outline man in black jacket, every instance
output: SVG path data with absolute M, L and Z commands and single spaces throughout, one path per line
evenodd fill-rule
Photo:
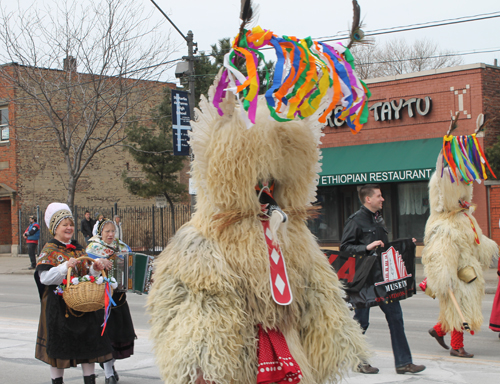
M 389 243 L 388 234 L 381 212 L 384 200 L 379 186 L 375 184 L 368 184 L 361 187 L 358 191 L 359 198 L 363 205 L 357 212 L 350 216 L 345 225 L 342 237 L 340 250 L 352 253 L 376 256 L 376 249 Z M 380 309 L 384 312 L 389 327 L 397 374 L 422 372 L 426 366 L 413 364 L 411 353 L 405 333 L 402 310 L 399 300 L 394 302 L 380 305 Z M 354 319 L 358 321 L 365 333 L 369 325 L 369 316 L 370 308 L 355 309 Z M 363 363 L 359 368 L 360 373 L 378 373 L 379 369 Z
M 81 231 L 84 236 L 87 246 L 89 243 L 89 239 L 93 236 L 92 234 L 92 230 L 95 224 L 95 220 L 91 219 L 89 210 L 88 212 L 87 210 L 84 215 L 84 219 L 82 219 L 81 224 Z

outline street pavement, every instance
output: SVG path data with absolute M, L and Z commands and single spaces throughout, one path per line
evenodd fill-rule
M 415 296 L 402 302 L 407 337 L 412 351 L 414 363 L 426 365 L 427 369 L 418 375 L 398 375 L 395 371 L 387 324 L 382 312 L 377 308 L 371 308 L 370 327 L 366 335 L 373 352 L 372 365 L 380 368 L 380 373 L 375 375 L 367 375 L 351 372 L 341 383 L 350 384 L 415 383 L 419 384 L 442 383 L 465 383 L 498 384 L 500 375 L 500 340 L 497 334 L 490 331 L 487 325 L 498 280 L 495 267 L 486 271 L 487 293 L 483 302 L 483 315 L 485 319 L 482 330 L 473 336 L 465 334 L 465 348 L 476 355 L 473 359 L 462 359 L 450 356 L 448 351 L 441 348 L 434 339 L 427 334 L 427 330 L 436 322 L 438 311 L 438 303 L 420 292 Z M 0 257 L 0 383 L 21 383 L 44 384 L 50 383 L 48 366 L 34 358 L 34 353 L 39 311 L 39 299 L 32 276 L 34 272 L 27 269 L 29 264 L 28 257 Z M 124 384 L 138 383 L 143 384 L 161 383 L 159 371 L 155 364 L 149 333 L 148 317 L 144 307 L 148 296 L 129 294 L 128 299 L 137 335 L 135 353 L 131 358 L 117 361 L 115 365 L 120 377 L 119 383 Z M 83 383 L 80 368 L 72 368 L 65 371 L 64 383 Z M 100 368 L 96 366 L 97 384 L 104 384 L 104 374 Z M 417 282 L 422 281 L 422 266 L 418 264 L 416 274 Z

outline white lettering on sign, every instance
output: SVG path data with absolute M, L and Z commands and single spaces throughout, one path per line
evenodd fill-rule
M 329 175 L 321 176 L 319 182 L 319 186 L 350 184 L 357 184 L 383 182 L 415 181 L 425 180 L 429 180 L 434 168 L 428 168 L 426 169 L 418 169 L 394 171 L 372 172 L 353 173 L 334 175 Z
M 406 109 L 408 117 L 413 118 L 417 114 L 421 116 L 426 116 L 432 111 L 432 99 L 428 96 L 421 98 L 411 98 L 407 100 L 403 99 L 395 100 L 384 102 L 377 102 L 372 104 L 368 109 L 373 112 L 373 117 L 375 121 L 385 121 L 398 120 L 402 118 L 404 109 Z M 339 116 L 343 109 L 343 106 L 337 106 L 327 118 L 327 126 L 338 128 L 344 125 L 345 121 L 337 118 L 334 116 Z

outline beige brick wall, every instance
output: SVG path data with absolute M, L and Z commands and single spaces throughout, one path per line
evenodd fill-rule
M 48 125 L 48 116 L 19 91 L 16 93 L 15 114 L 16 154 L 17 192 L 21 206 L 29 207 L 38 205 L 44 206 L 53 201 L 67 202 L 68 167 L 54 134 L 46 128 L 37 129 Z M 105 206 L 117 203 L 121 206 L 148 206 L 154 204 L 155 200 L 140 198 L 129 193 L 124 187 L 121 175 L 124 170 L 128 170 L 129 176 L 141 177 L 140 167 L 122 146 L 115 146 L 95 154 L 78 180 L 75 197 L 75 205 L 84 206 Z M 173 83 L 143 82 L 138 90 L 131 97 L 130 103 L 135 104 L 133 110 L 128 113 L 125 120 L 139 119 L 141 124 L 150 125 L 151 109 L 162 101 L 164 87 L 173 87 Z M 178 176 L 187 184 L 187 168 Z M 110 117 L 100 122 L 103 129 L 110 121 Z M 64 111 L 64 101 L 61 96 L 61 111 Z M 69 119 L 75 119 L 79 117 L 77 113 Z M 123 138 L 123 130 L 117 136 Z

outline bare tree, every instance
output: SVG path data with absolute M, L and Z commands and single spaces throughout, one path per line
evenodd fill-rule
M 416 40 L 413 44 L 409 45 L 404 39 L 396 39 L 387 42 L 383 45 L 369 44 L 355 46 L 352 50 L 356 61 L 356 68 L 359 75 L 363 78 L 371 78 L 395 75 L 453 66 L 459 65 L 463 62 L 462 58 L 451 52 L 438 50 L 438 45 L 426 39 Z
M 9 101 L 16 109 L 17 116 L 14 123 L 15 140 L 46 144 L 56 149 L 64 162 L 68 173 L 62 177 L 67 193 L 67 204 L 74 207 L 76 183 L 95 154 L 121 143 L 126 138 L 124 129 L 132 117 L 150 110 L 151 106 L 147 104 L 151 96 L 160 92 L 165 84 L 157 81 L 169 67 L 167 60 L 173 49 L 169 41 L 169 36 L 163 36 L 160 31 L 161 23 L 151 23 L 151 14 L 144 14 L 133 0 L 91 0 L 84 4 L 75 0 L 55 1 L 44 9 L 36 9 L 36 4 L 28 9 L 9 13 L 2 11 L 0 20 L 1 60 L 12 63 L 0 67 L 0 77 L 10 86 Z

